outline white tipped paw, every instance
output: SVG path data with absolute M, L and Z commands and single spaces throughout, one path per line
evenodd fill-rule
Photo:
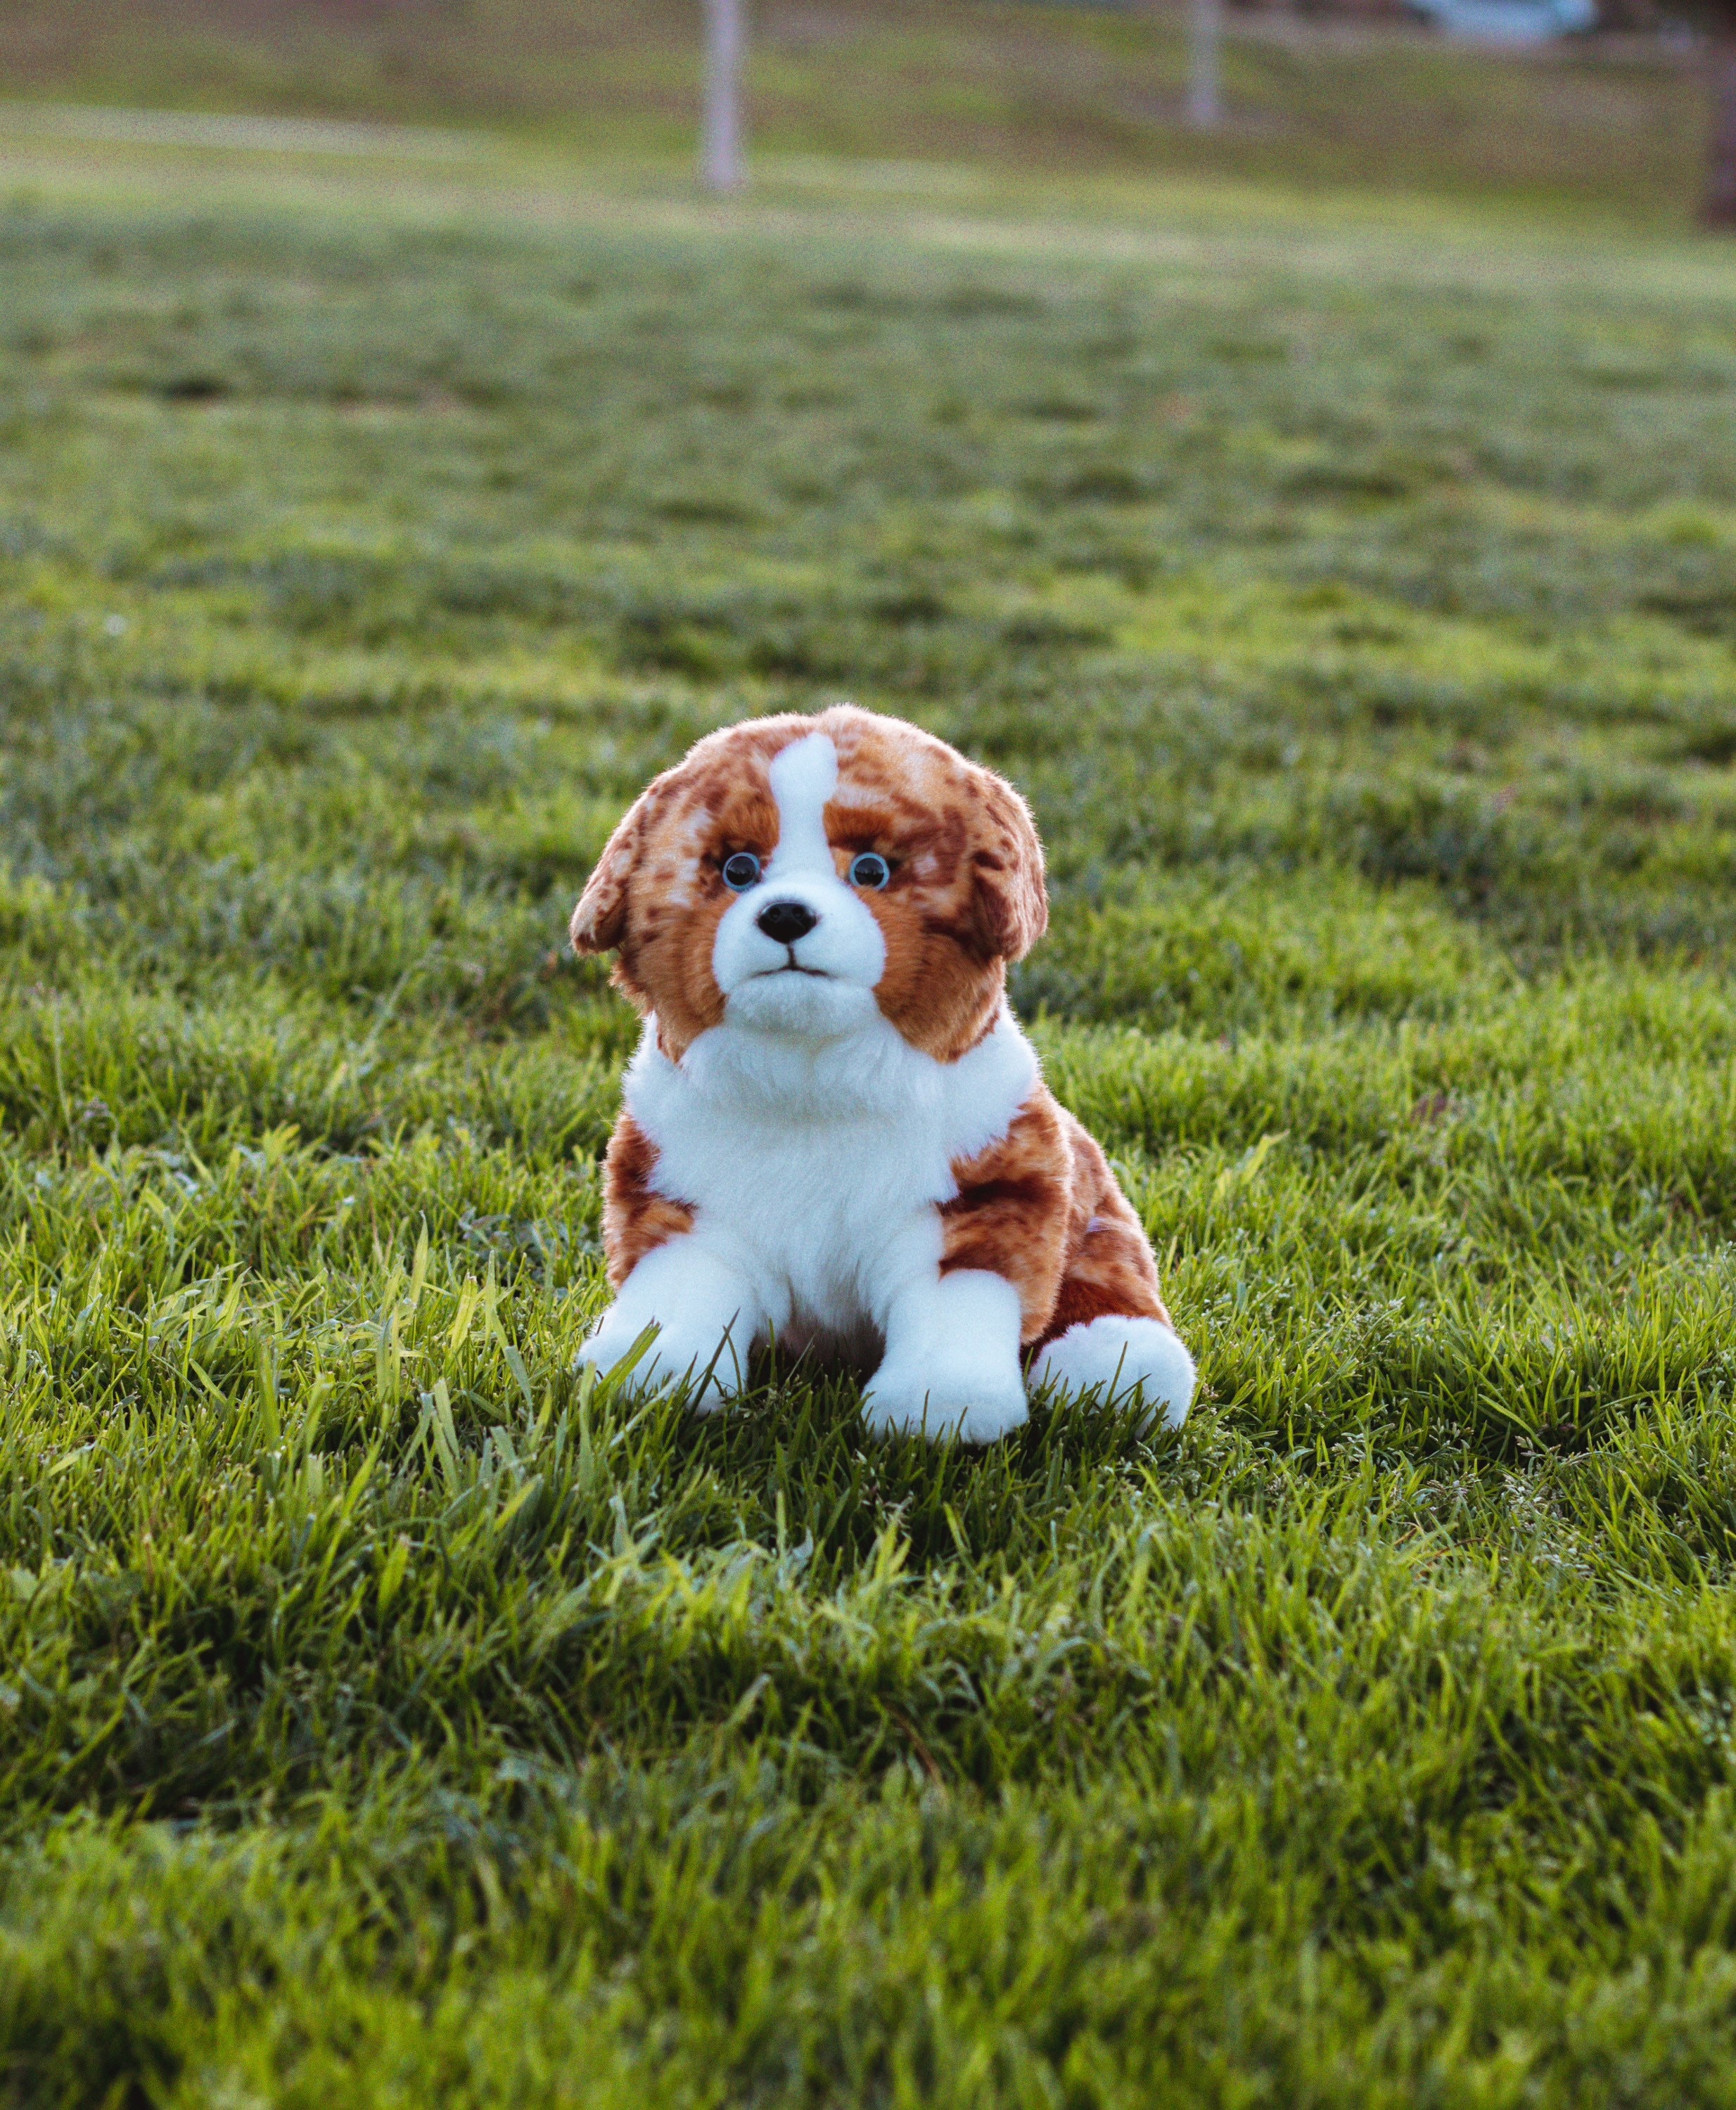
M 654 1338 L 631 1368 L 628 1381 L 635 1389 L 665 1391 L 686 1382 L 692 1387 L 689 1404 L 698 1412 L 713 1412 L 741 1386 L 746 1374 L 730 1338 L 673 1324 L 659 1326 Z M 645 1324 L 633 1324 L 618 1304 L 611 1307 L 579 1350 L 578 1364 L 595 1365 L 605 1375 L 628 1358 L 645 1330 Z
M 863 1412 L 867 1428 L 875 1434 L 920 1433 L 932 1440 L 953 1437 L 970 1443 L 987 1443 L 1026 1422 L 1029 1413 L 1023 1388 L 1015 1374 L 1010 1382 L 986 1367 L 899 1367 L 887 1361 L 876 1374 L 863 1397 Z
M 628 1381 L 635 1388 L 662 1390 L 685 1383 L 693 1387 L 690 1402 L 698 1411 L 713 1411 L 746 1383 L 748 1356 L 758 1327 L 758 1311 L 750 1292 L 732 1270 L 684 1235 L 653 1250 L 637 1264 L 582 1347 L 578 1361 L 606 1374 L 628 1360 L 649 1328 L 655 1333 L 632 1366 Z
M 1152 1318 L 1104 1315 L 1072 1326 L 1044 1348 L 1031 1366 L 1029 1382 L 1034 1389 L 1049 1384 L 1068 1394 L 1099 1391 L 1104 1404 L 1123 1401 L 1137 1388 L 1148 1411 L 1147 1427 L 1157 1421 L 1173 1429 L 1183 1425 L 1193 1397 L 1196 1379 L 1192 1356 L 1172 1328 Z
M 863 1412 L 871 1433 L 919 1433 L 932 1439 L 954 1437 L 972 1444 L 991 1442 L 1027 1421 L 1028 1411 L 1019 1362 L 1020 1307 L 1017 1293 L 1004 1279 L 987 1270 L 959 1270 L 936 1282 L 919 1286 L 893 1311 L 887 1331 L 887 1353 L 864 1394 Z

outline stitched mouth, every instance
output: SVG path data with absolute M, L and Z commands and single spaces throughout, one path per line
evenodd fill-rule
M 804 966 L 792 959 L 776 967 L 756 971 L 750 979 L 764 979 L 793 973 L 818 979 L 833 979 L 826 971 Z

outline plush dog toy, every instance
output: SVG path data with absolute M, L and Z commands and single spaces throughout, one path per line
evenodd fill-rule
M 1028 808 L 1006 782 L 907 722 L 843 707 L 746 722 L 709 736 L 648 787 L 616 829 L 578 905 L 570 932 L 579 953 L 619 952 L 614 978 L 646 1021 L 606 1158 L 604 1239 L 614 1301 L 587 1342 L 582 1358 L 607 1371 L 653 1324 L 659 1333 L 636 1375 L 692 1381 L 698 1405 L 714 1406 L 744 1379 L 750 1347 L 771 1330 L 785 1343 L 878 1362 L 863 1401 L 870 1428 L 990 1441 L 1026 1420 L 1026 1383 L 1123 1393 L 1137 1384 L 1149 1408 L 1179 1426 L 1193 1396 L 1194 1365 L 1167 1318 L 1149 1242 L 1097 1143 L 1053 1098 L 1004 996 L 1005 973 L 1047 927 L 1041 849 Z

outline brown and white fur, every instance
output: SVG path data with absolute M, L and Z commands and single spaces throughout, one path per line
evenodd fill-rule
M 744 1380 L 750 1349 L 764 1337 L 879 1359 L 863 1402 L 870 1427 L 990 1441 L 1027 1419 L 1027 1384 L 1123 1393 L 1137 1385 L 1149 1409 L 1179 1426 L 1193 1396 L 1194 1365 L 1167 1318 L 1149 1242 L 1095 1142 L 1053 1098 L 1004 996 L 1005 972 L 1047 926 L 1041 849 L 1027 808 L 1010 786 L 928 734 L 896 720 L 844 708 L 750 721 L 709 736 L 648 788 L 616 829 L 576 909 L 571 937 L 580 953 L 618 950 L 615 980 L 646 1018 L 607 1157 L 604 1239 L 614 1301 L 587 1340 L 582 1357 L 606 1372 L 652 1324 L 659 1330 L 635 1377 L 694 1382 L 698 1404 L 713 1407 Z M 733 891 L 723 867 L 740 851 L 760 860 L 759 881 Z M 853 884 L 849 875 L 866 851 L 891 866 L 883 887 Z

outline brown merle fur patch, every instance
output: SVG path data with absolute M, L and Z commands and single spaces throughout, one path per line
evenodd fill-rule
M 608 1279 L 618 1290 L 641 1258 L 671 1238 L 692 1229 L 693 1209 L 654 1192 L 650 1183 L 659 1153 L 629 1113 L 623 1110 L 616 1122 L 605 1161 L 604 1238 Z
M 942 1208 L 944 1272 L 977 1267 L 1002 1275 L 1021 1297 L 1022 1341 L 1033 1352 L 1077 1322 L 1106 1314 L 1170 1320 L 1158 1291 L 1158 1271 L 1143 1227 L 1120 1189 L 1101 1150 L 1079 1123 L 1040 1084 L 1004 1137 L 975 1158 L 953 1166 L 959 1193 Z

